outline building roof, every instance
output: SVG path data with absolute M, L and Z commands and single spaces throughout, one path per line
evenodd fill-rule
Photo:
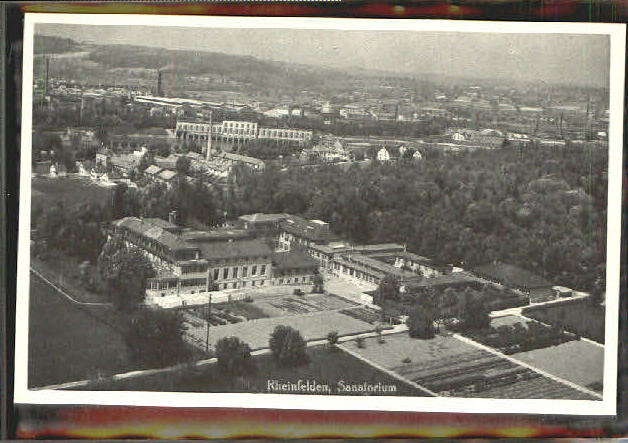
M 239 219 L 247 222 L 254 223 L 264 223 L 279 222 L 287 218 L 287 214 L 274 214 L 256 213 L 254 214 L 248 214 L 240 216 Z
M 241 229 L 215 229 L 210 231 L 194 230 L 188 230 L 183 231 L 180 235 L 186 241 L 198 243 L 199 242 L 210 242 L 234 240 L 250 238 L 253 234 L 249 231 Z
M 398 268 L 394 266 L 365 255 L 355 254 L 349 254 L 342 257 L 351 264 L 358 264 L 367 268 L 375 270 L 385 274 L 392 275 L 402 280 L 409 280 L 420 279 L 421 276 L 413 272 Z
M 314 221 L 305 219 L 301 217 L 287 214 L 285 220 L 281 221 L 281 228 L 285 231 L 308 240 L 316 242 L 328 242 L 335 238 L 333 234 L 329 230 L 329 225 L 318 220 Z
M 513 265 L 502 263 L 495 263 L 481 266 L 475 268 L 471 271 L 479 276 L 496 281 L 508 286 L 527 289 L 540 288 L 548 288 L 553 286 L 551 283 L 543 278 L 524 269 Z
M 228 259 L 247 257 L 260 257 L 267 256 L 270 258 L 273 252 L 271 248 L 267 245 L 265 241 L 257 239 L 243 239 L 245 240 L 226 241 L 217 243 L 215 242 L 197 242 L 193 243 L 201 250 L 201 256 L 207 260 Z
M 452 286 L 462 284 L 483 283 L 483 280 L 476 277 L 465 272 L 457 272 L 448 274 L 409 282 L 406 286 L 410 289 L 415 289 L 444 286 Z
M 166 230 L 180 229 L 181 228 L 177 225 L 169 222 L 169 221 L 159 218 L 144 218 L 143 220 L 146 222 L 159 227 Z
M 384 273 L 362 265 L 358 263 L 352 262 L 342 257 L 338 257 L 333 260 L 337 263 L 362 272 L 379 279 L 383 279 L 386 274 Z
M 177 174 L 175 171 L 169 170 L 162 170 L 158 175 L 160 178 L 166 181 L 170 181 L 171 180 L 177 176 Z
M 278 252 L 273 255 L 273 267 L 279 270 L 294 269 L 314 269 L 318 268 L 318 262 L 310 256 L 302 252 L 296 251 L 292 251 L 288 252 Z
M 156 241 L 171 250 L 199 249 L 195 246 L 187 243 L 178 236 L 147 220 L 134 217 L 126 217 L 122 219 L 114 221 L 113 224 L 120 228 L 126 229 Z
M 123 154 L 121 155 L 116 155 L 109 158 L 109 164 L 125 169 L 131 169 L 135 166 L 137 158 L 131 154 Z
M 145 169 L 144 173 L 146 174 L 153 175 L 157 175 L 162 169 L 155 165 L 151 165 Z
M 220 156 L 231 161 L 250 164 L 261 166 L 265 165 L 264 161 L 257 158 L 242 155 L 233 153 L 225 153 L 220 154 Z

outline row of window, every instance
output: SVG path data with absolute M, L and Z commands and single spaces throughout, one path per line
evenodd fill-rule
M 214 269 L 213 273 L 213 277 L 214 281 L 222 279 L 223 280 L 231 278 L 238 278 L 239 276 L 240 267 L 231 267 L 219 268 Z M 258 275 L 258 268 L 259 270 L 259 275 L 265 275 L 266 271 L 267 265 L 264 264 L 260 265 L 251 265 L 250 270 L 250 276 L 254 276 Z M 241 271 L 241 277 L 244 278 L 248 277 L 249 270 L 249 266 L 242 266 Z
M 257 124 L 256 123 L 242 122 L 232 122 L 226 121 L 224 122 L 223 123 L 223 127 L 236 128 L 251 128 L 255 129 L 257 128 Z
M 311 134 L 309 133 L 299 131 L 281 130 L 264 129 L 260 129 L 259 134 L 260 137 L 273 137 L 294 138 L 298 138 L 305 139 L 306 135 L 311 137 Z

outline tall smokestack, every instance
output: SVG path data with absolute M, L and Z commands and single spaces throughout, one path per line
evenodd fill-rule
M 209 118 L 209 128 L 207 140 L 206 153 L 206 159 L 209 160 L 211 159 L 212 141 L 212 112 L 210 109 Z
M 50 60 L 48 56 L 45 59 L 45 73 L 44 92 L 44 96 L 47 96 L 49 89 L 49 64 Z
M 158 70 L 157 87 L 157 96 L 161 97 L 163 96 L 162 83 L 162 71 L 160 70 Z

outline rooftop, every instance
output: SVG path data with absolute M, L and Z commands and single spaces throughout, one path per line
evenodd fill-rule
M 254 223 L 275 222 L 279 222 L 287 218 L 287 214 L 274 214 L 256 213 L 254 214 L 249 214 L 240 216 L 239 219 L 245 221 Z
M 118 227 L 126 229 L 152 239 L 156 241 L 171 250 L 198 249 L 194 246 L 187 243 L 178 236 L 166 230 L 160 226 L 152 223 L 148 220 L 135 217 L 127 217 L 115 221 L 112 223 Z
M 150 166 L 146 168 L 144 172 L 145 174 L 154 175 L 158 174 L 162 169 L 157 166 L 153 165 L 150 165 Z
M 329 230 L 329 224 L 319 221 L 315 222 L 295 215 L 286 215 L 286 219 L 281 222 L 281 227 L 287 232 L 307 239 L 308 240 L 316 242 L 329 242 L 335 237 Z
M 163 170 L 158 174 L 161 179 L 168 181 L 173 179 L 178 174 L 174 171 L 170 170 Z
M 350 254 L 343 257 L 351 264 L 355 263 L 368 268 L 373 269 L 385 274 L 393 275 L 402 280 L 409 280 L 420 279 L 421 276 L 413 272 L 401 269 L 368 256 L 357 254 Z
M 186 241 L 193 242 L 201 242 L 224 241 L 249 238 L 251 237 L 251 232 L 246 230 L 238 229 L 215 229 L 210 231 L 186 229 L 181 234 L 181 238 Z
M 273 255 L 273 266 L 279 270 L 286 269 L 303 269 L 318 268 L 318 262 L 308 255 L 302 252 L 294 251 L 288 252 L 278 252 Z
M 464 272 L 456 272 L 449 274 L 443 275 L 410 282 L 407 286 L 410 289 L 415 289 L 432 287 L 471 283 L 483 283 L 483 280 Z
M 244 240 L 226 241 L 218 243 L 211 242 L 199 242 L 191 243 L 198 247 L 201 251 L 201 256 L 206 259 L 210 260 L 239 258 L 248 257 L 261 257 L 266 256 L 271 257 L 273 252 L 269 245 L 267 245 L 265 241 L 257 239 L 242 239 Z
M 507 286 L 529 289 L 536 288 L 547 288 L 552 287 L 551 283 L 543 278 L 524 269 L 513 265 L 502 263 L 495 263 L 477 267 L 472 270 L 476 275 L 500 282 Z

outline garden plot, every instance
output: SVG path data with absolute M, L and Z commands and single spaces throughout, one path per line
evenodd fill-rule
M 317 294 L 312 295 L 275 297 L 257 300 L 254 303 L 265 312 L 272 316 L 298 315 L 307 314 L 324 311 L 336 310 L 356 306 L 356 304 L 352 302 L 333 295 Z
M 279 325 L 289 326 L 299 330 L 306 341 L 325 339 L 328 333 L 336 330 L 340 336 L 358 334 L 374 330 L 374 326 L 368 323 L 347 316 L 336 311 L 325 311 L 302 315 L 292 315 L 281 317 L 262 318 L 239 323 L 217 326 L 209 328 L 209 343 L 212 348 L 221 337 L 236 336 L 249 345 L 253 350 L 267 348 L 269 338 L 275 327 Z M 202 326 L 198 327 L 188 323 L 186 333 L 190 342 L 198 346 L 205 343 L 207 331 L 206 327 Z
M 584 387 L 595 390 L 601 390 L 603 377 L 604 348 L 594 344 L 580 340 L 581 341 L 572 341 L 549 347 L 515 354 L 512 357 L 525 363 L 529 364 L 546 372 Z
M 440 336 L 427 340 L 414 339 L 405 334 L 392 334 L 384 337 L 384 343 L 379 343 L 377 337 L 365 339 L 363 347 L 358 347 L 356 342 L 347 342 L 340 345 L 357 353 L 366 359 L 393 371 L 405 378 L 443 396 L 487 398 L 536 398 L 581 399 L 594 400 L 596 398 L 584 392 L 579 391 L 564 384 L 545 377 L 540 374 L 494 354 L 481 350 L 454 337 L 446 337 Z
M 513 316 L 515 318 L 503 317 L 492 322 L 489 329 L 462 332 L 462 334 L 478 342 L 509 355 L 559 345 L 562 343 L 580 339 L 576 335 L 566 332 L 555 326 L 548 326 L 532 320 L 528 320 Z

